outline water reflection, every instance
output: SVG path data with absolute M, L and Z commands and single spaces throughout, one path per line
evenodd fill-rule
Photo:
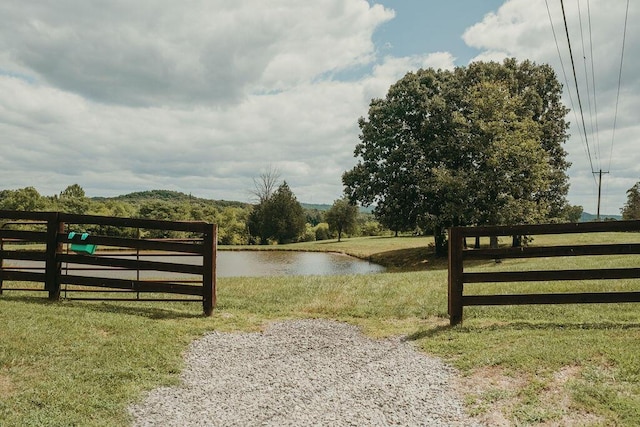
M 349 256 L 335 253 L 315 252 L 271 251 L 218 251 L 217 272 L 218 277 L 254 276 L 313 275 L 367 274 L 380 272 L 384 271 L 384 267 Z
M 353 257 L 336 253 L 314 252 L 280 251 L 217 251 L 217 277 L 252 277 L 298 275 L 333 275 L 366 274 L 381 272 L 386 269 L 382 266 Z M 64 263 L 62 269 L 64 274 L 110 278 L 129 279 L 187 279 L 196 278 L 189 274 L 163 272 L 126 270 L 107 267 L 94 267 L 82 265 Z M 163 256 L 141 254 L 138 258 L 144 261 L 151 261 L 171 263 L 201 265 L 202 258 L 198 256 L 191 256 L 167 254 Z M 17 260 L 6 260 L 3 266 L 34 271 L 44 271 L 44 262 Z M 136 255 L 124 255 L 117 253 L 101 253 L 100 256 L 114 258 L 135 259 Z

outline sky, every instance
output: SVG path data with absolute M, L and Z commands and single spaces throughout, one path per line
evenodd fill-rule
M 366 117 L 370 99 L 384 97 L 390 86 L 410 71 L 428 67 L 450 69 L 477 61 L 501 61 L 508 56 L 552 65 L 565 88 L 564 103 L 570 108 L 571 136 L 565 147 L 571 165 L 569 202 L 595 214 L 597 210 L 598 171 L 603 170 L 601 214 L 618 214 L 626 199 L 626 191 L 640 180 L 640 156 L 635 139 L 640 127 L 635 117 L 640 102 L 639 45 L 640 8 L 631 1 L 625 29 L 626 0 L 567 0 L 564 5 L 574 61 L 572 67 L 559 0 L 316 0 L 312 2 L 293 0 L 166 0 L 144 1 L 29 0 L 0 2 L 0 190 L 33 186 L 43 195 L 56 195 L 73 183 L 82 186 L 88 196 L 110 196 L 155 189 L 175 190 L 203 198 L 252 202 L 253 179 L 276 168 L 301 202 L 329 204 L 342 196 L 341 175 L 355 165 L 354 149 L 359 140 L 358 117 Z M 577 93 L 572 68 L 576 70 Z

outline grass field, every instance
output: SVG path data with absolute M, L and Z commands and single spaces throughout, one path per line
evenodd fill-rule
M 258 330 L 272 320 L 294 318 L 331 318 L 355 324 L 372 337 L 403 335 L 422 350 L 439 356 L 460 370 L 461 380 L 455 385 L 464 396 L 470 413 L 492 424 L 527 425 L 640 425 L 640 304 L 478 307 L 465 309 L 463 325 L 448 327 L 446 263 L 430 256 L 430 238 L 417 237 L 352 239 L 287 245 L 285 249 L 324 250 L 350 253 L 389 265 L 392 272 L 365 276 L 250 278 L 218 279 L 218 306 L 210 319 L 201 316 L 199 303 L 48 302 L 43 294 L 5 292 L 0 298 L 0 425 L 92 425 L 121 426 L 130 422 L 126 407 L 148 389 L 177 383 L 182 364 L 181 356 L 190 341 L 210 330 L 233 331 Z M 639 290 L 640 281 L 517 284 L 518 292 L 590 290 Z M 550 259 L 476 263 L 473 270 L 551 268 Z M 591 268 L 595 265 L 638 265 L 639 257 L 569 258 L 570 267 Z M 602 240 L 638 242 L 638 233 L 598 236 Z M 509 285 L 477 285 L 475 292 L 506 292 Z M 540 237 L 533 244 L 551 244 L 560 240 Z M 593 241 L 594 237 L 574 236 L 581 244 Z

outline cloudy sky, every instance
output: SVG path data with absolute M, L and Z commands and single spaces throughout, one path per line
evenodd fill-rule
M 357 118 L 366 115 L 370 98 L 383 97 L 390 86 L 409 71 L 429 67 L 450 69 L 477 60 L 527 59 L 552 64 L 565 88 L 572 136 L 566 147 L 571 163 L 569 201 L 595 213 L 598 184 L 592 171 L 604 170 L 602 213 L 617 214 L 626 200 L 625 191 L 640 179 L 640 156 L 636 147 L 639 77 L 639 7 L 630 5 L 621 74 L 621 59 L 626 0 L 576 0 L 565 4 L 587 136 L 575 124 L 582 125 L 559 0 L 537 0 L 316 0 L 312 2 L 295 0 L 170 0 L 140 1 L 33 0 L 0 2 L 0 190 L 35 186 L 41 194 L 52 195 L 77 182 L 89 196 L 110 196 L 151 189 L 171 189 L 206 198 L 251 201 L 252 179 L 269 168 L 277 168 L 301 202 L 331 203 L 342 194 L 341 174 L 355 165 L 353 151 L 358 140 Z

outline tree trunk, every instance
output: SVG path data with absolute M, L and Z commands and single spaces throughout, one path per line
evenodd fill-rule
M 512 238 L 512 247 L 521 247 L 522 245 L 522 236 L 520 235 L 513 235 Z
M 434 229 L 435 253 L 436 257 L 448 257 L 448 245 L 447 247 L 448 242 L 443 228 L 437 225 Z

